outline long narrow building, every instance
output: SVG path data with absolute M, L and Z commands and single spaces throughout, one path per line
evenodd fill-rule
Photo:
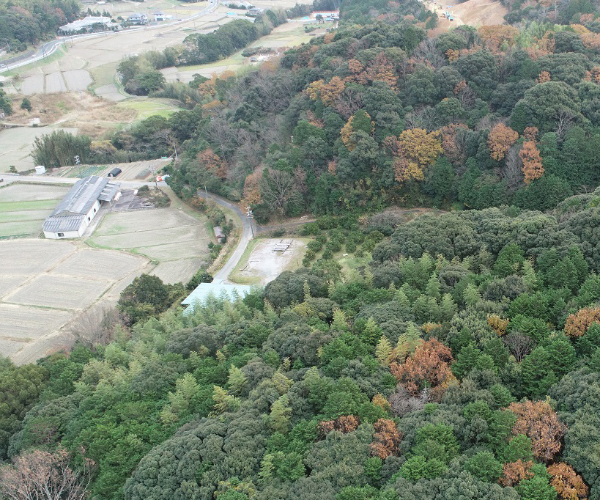
M 91 176 L 80 180 L 73 186 L 52 213 L 45 221 L 43 225 L 43 231 L 46 238 L 53 239 L 80 238 L 93 219 L 97 214 L 103 201 L 109 203 L 113 201 L 119 191 L 120 184 L 111 182 L 105 177 Z

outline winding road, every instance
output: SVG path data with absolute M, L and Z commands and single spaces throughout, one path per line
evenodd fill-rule
M 242 223 L 242 231 L 236 249 L 228 260 L 214 276 L 214 282 L 226 282 L 229 275 L 234 269 L 241 259 L 248 245 L 258 230 L 258 226 L 254 219 L 249 218 L 241 211 L 237 205 L 233 204 L 221 197 L 214 194 L 200 191 L 198 194 L 201 198 L 214 201 L 218 205 L 232 211 L 238 216 Z

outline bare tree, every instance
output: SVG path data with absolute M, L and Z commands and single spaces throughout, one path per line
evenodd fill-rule
M 427 38 L 420 43 L 416 48 L 413 56 L 418 62 L 422 62 L 423 64 L 430 63 L 437 69 L 447 64 L 446 59 L 437 48 L 435 39 L 431 38 Z
M 509 349 L 511 353 L 515 358 L 517 362 L 520 362 L 526 355 L 530 353 L 533 346 L 533 340 L 529 337 L 519 332 L 512 332 L 512 333 L 505 335 L 502 339 L 504 343 Z
M 569 110 L 564 109 L 559 111 L 558 116 L 557 130 L 557 134 L 560 139 L 563 139 L 565 134 L 571 128 L 573 121 L 574 123 L 575 118 L 574 114 Z
M 81 472 L 75 471 L 69 467 L 69 457 L 65 449 L 60 449 L 53 453 L 37 450 L 27 452 L 14 459 L 13 465 L 3 466 L 0 470 L 0 496 L 8 500 L 83 500 L 88 497 L 87 489 L 90 479 L 90 473 L 94 463 L 88 459 L 84 459 L 84 468 Z
M 115 331 L 118 326 L 124 326 L 121 318 L 116 308 L 111 308 L 99 305 L 90 308 L 76 318 L 70 327 L 70 333 L 78 340 L 89 346 L 99 345 L 105 345 L 113 340 Z
M 273 209 L 282 213 L 286 203 L 295 188 L 294 178 L 287 172 L 279 170 L 269 170 L 267 176 L 263 175 L 260 185 L 261 197 L 263 201 Z
M 399 385 L 396 392 L 389 397 L 388 400 L 390 404 L 392 412 L 397 416 L 401 417 L 411 412 L 421 410 L 428 400 L 428 390 L 426 389 L 422 391 L 420 395 L 416 396 L 412 396 L 404 386 Z
M 521 145 L 513 145 L 506 154 L 504 167 L 502 170 L 502 177 L 506 180 L 507 186 L 510 191 L 514 191 L 522 182 L 524 177 L 522 170 L 523 163 L 518 153 L 521 148 Z

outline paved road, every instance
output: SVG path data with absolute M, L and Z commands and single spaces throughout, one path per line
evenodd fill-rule
M 36 62 L 51 55 L 64 43 L 70 41 L 101 36 L 115 36 L 124 33 L 129 33 L 132 31 L 144 29 L 163 29 L 166 27 L 181 24 L 196 19 L 217 9 L 219 5 L 219 0 L 209 0 L 209 5 L 205 8 L 190 16 L 183 19 L 165 23 L 164 22 L 153 25 L 143 26 L 127 29 L 115 32 L 100 32 L 96 33 L 71 36 L 59 37 L 56 39 L 42 44 L 31 57 L 25 59 L 15 58 L 0 62 L 0 74 L 7 71 Z
M 3 180 L 0 186 L 10 184 L 15 182 L 22 183 L 47 184 L 72 185 L 76 183 L 81 178 L 61 177 L 55 177 L 43 175 L 37 176 L 38 175 L 22 176 L 17 174 L 3 173 L 0 176 Z M 126 181 L 115 178 L 115 181 L 119 183 L 123 189 L 133 189 L 141 187 L 145 185 L 152 187 L 156 185 L 160 186 L 164 186 L 168 185 L 164 181 L 156 183 L 153 181 L 149 182 L 139 181 Z
M 234 212 L 242 222 L 242 232 L 237 247 L 227 262 L 223 266 L 214 276 L 214 283 L 225 282 L 229 275 L 240 261 L 249 243 L 253 238 L 257 230 L 257 226 L 255 220 L 249 218 L 235 205 L 221 197 L 211 193 L 206 193 L 201 191 L 197 193 L 202 198 L 214 201 L 218 205 L 228 209 Z

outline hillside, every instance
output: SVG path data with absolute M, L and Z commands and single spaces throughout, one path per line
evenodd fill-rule
M 600 288 L 597 256 L 600 191 L 568 199 L 552 213 L 492 209 L 454 214 L 424 215 L 406 224 L 390 213 L 365 219 L 360 226 L 354 218 L 322 218 L 302 229 L 314 238 L 307 246 L 320 257 L 310 268 L 284 273 L 264 288 L 231 302 L 215 298 L 187 315 L 176 309 L 137 324 L 127 333 L 117 325 L 113 342 L 105 346 L 77 346 L 69 356 L 55 355 L 35 365 L 15 367 L 3 361 L 0 382 L 3 394 L 15 394 L 2 405 L 0 454 L 15 460 L 15 467 L 0 468 L 0 491 L 9 492 L 18 485 L 40 482 L 26 471 L 35 463 L 67 469 L 76 491 L 87 489 L 96 499 L 318 499 L 455 500 L 458 489 L 465 500 L 596 498 L 600 491 L 597 472 L 600 400 L 596 397 L 600 383 Z M 342 269 L 334 258 L 342 252 L 371 262 L 355 270 Z
M 230 216 L 207 199 L 212 192 L 252 210 L 257 222 L 297 217 L 299 224 L 278 225 L 269 237 L 301 237 L 306 247 L 300 270 L 285 271 L 265 286 L 227 298 L 211 297 L 184 312 L 179 304 L 189 290 L 214 278 L 201 269 L 188 284 L 165 284 L 155 276 L 141 275 L 123 290 L 117 307 L 69 352 L 52 355 L 33 365 L 17 366 L 0 357 L 0 497 L 24 499 L 23 488 L 58 488 L 64 479 L 75 498 L 101 500 L 595 500 L 600 498 L 600 240 L 600 15 L 592 2 L 505 2 L 505 24 L 459 25 L 445 32 L 427 5 L 414 0 L 315 2 L 316 10 L 340 8 L 340 26 L 249 71 L 165 83 L 161 69 L 197 61 L 222 61 L 283 21 L 283 12 L 265 12 L 255 25 L 239 19 L 228 29 L 190 37 L 183 46 L 133 57 L 119 64 L 125 86 L 134 91 L 180 102 L 183 109 L 167 116 L 153 116 L 109 135 L 102 149 L 83 139 L 77 152 L 85 161 L 152 158 L 179 153 L 166 170 L 170 187 L 185 201 L 231 232 Z M 467 2 L 454 8 L 470 22 L 500 20 L 501 6 Z M 215 259 L 222 246 L 210 243 L 208 254 Z M 52 162 L 53 140 L 47 137 L 45 152 Z M 253 229 L 246 218 L 243 241 Z

